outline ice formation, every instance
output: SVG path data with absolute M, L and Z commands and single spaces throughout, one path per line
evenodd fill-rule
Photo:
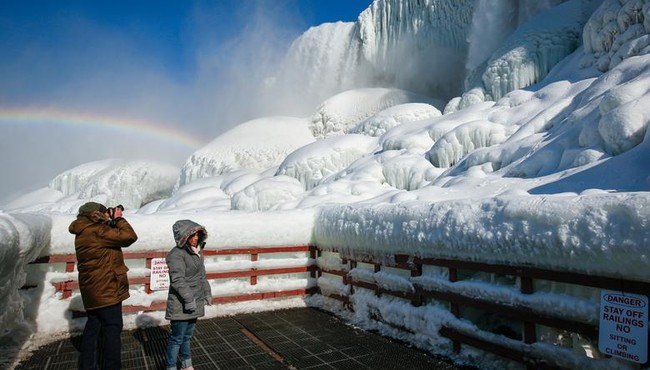
M 604 0 L 601 6 L 592 14 L 584 28 L 583 35 L 583 41 L 584 49 L 588 54 L 582 62 L 584 66 L 595 63 L 600 71 L 604 72 L 614 67 L 626 58 L 638 55 L 647 54 L 649 50 L 650 40 L 648 34 L 650 30 L 650 2 L 628 0 L 624 1 L 612 0 Z
M 315 143 L 304 146 L 285 158 L 285 159 L 280 165 L 276 175 L 286 175 L 298 179 L 306 190 L 310 190 L 331 175 L 335 174 L 349 166 L 354 161 L 366 155 L 376 147 L 377 139 L 355 134 L 350 134 L 321 140 Z
M 186 162 L 182 168 L 179 180 L 179 187 L 201 178 L 214 176 L 235 171 L 240 169 L 259 170 L 264 170 L 269 167 L 276 166 L 292 151 L 315 140 L 308 128 L 306 119 L 292 117 L 267 117 L 249 121 L 241 124 L 221 135 L 204 147 L 193 154 Z
M 431 0 L 416 2 L 409 0 L 377 0 L 361 14 L 356 22 L 341 22 L 324 24 L 310 29 L 293 43 L 277 76 L 273 77 L 273 87 L 283 89 L 287 95 L 309 107 L 339 92 L 362 87 L 392 87 L 424 94 L 447 101 L 473 88 L 485 89 L 484 99 L 498 99 L 510 91 L 532 85 L 542 80 L 555 64 L 575 50 L 580 43 L 582 29 L 588 17 L 599 4 L 598 0 L 555 0 L 537 1 L 483 0 L 479 1 Z M 640 40 L 634 44 L 637 49 L 643 44 Z
M 367 119 L 362 121 L 347 132 L 352 133 L 358 133 L 377 137 L 381 136 L 390 129 L 405 123 L 409 123 L 424 120 L 442 115 L 438 109 L 429 104 L 423 103 L 407 103 L 395 105 L 377 113 Z
M 137 160 L 112 159 L 86 163 L 59 174 L 50 183 L 48 188 L 39 190 L 35 193 L 31 193 L 13 201 L 7 205 L 8 209 L 16 208 L 35 211 L 76 212 L 79 206 L 88 200 L 92 200 L 103 203 L 108 207 L 120 204 L 129 209 L 136 209 L 148 203 L 171 196 L 174 186 L 177 181 L 179 169 L 175 166 L 152 161 Z M 42 202 L 34 203 L 30 201 L 37 192 Z
M 359 122 L 368 118 L 383 110 L 397 105 L 411 103 L 440 104 L 436 100 L 404 90 L 380 88 L 364 88 L 345 91 L 328 99 L 321 104 L 311 119 L 310 128 L 315 138 L 322 138 L 349 133 L 353 131 Z

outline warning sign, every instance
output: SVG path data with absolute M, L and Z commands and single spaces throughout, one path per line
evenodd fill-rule
M 603 290 L 601 293 L 599 337 L 599 349 L 602 353 L 638 363 L 643 363 L 647 362 L 648 334 L 648 296 L 615 291 Z
M 169 288 L 169 271 L 166 262 L 165 258 L 153 258 L 151 261 L 150 288 L 152 290 L 163 290 Z

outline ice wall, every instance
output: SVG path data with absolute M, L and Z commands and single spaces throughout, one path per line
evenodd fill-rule
M 286 100 L 299 101 L 304 113 L 332 95 L 349 89 L 368 87 L 390 87 L 411 91 L 447 101 L 476 87 L 485 90 L 484 99 L 497 99 L 512 90 L 525 87 L 540 81 L 557 63 L 576 49 L 580 43 L 582 28 L 591 13 L 602 0 L 550 0 L 540 1 L 518 0 L 375 0 L 359 17 L 355 23 L 330 23 L 311 28 L 293 43 L 278 74 L 271 79 L 270 88 L 283 89 Z
M 594 10 L 598 2 L 589 0 L 572 0 L 553 7 L 546 1 L 548 8 L 537 5 L 533 9 L 530 3 L 522 2 L 518 4 L 519 10 L 530 9 L 517 16 L 511 13 L 510 24 L 518 24 L 509 36 L 503 40 L 483 64 L 470 71 L 466 84 L 466 90 L 478 87 L 483 88 L 492 99 L 497 100 L 509 92 L 529 86 L 542 80 L 555 65 L 578 48 L 583 27 L 589 14 Z M 486 20 L 489 32 L 485 33 L 478 19 L 474 24 L 470 39 L 474 48 L 478 48 L 493 34 L 500 38 L 505 33 L 502 27 L 489 27 L 491 23 L 498 22 L 498 17 L 491 17 Z M 477 63 L 476 51 L 471 56 L 469 67 Z M 530 14 L 537 11 L 541 13 L 534 16 Z M 484 33 L 488 36 L 478 36 Z
M 291 86 L 300 86 L 299 93 L 294 91 L 294 99 L 312 107 L 335 94 L 349 89 L 367 87 L 396 87 L 446 100 L 461 93 L 464 72 L 463 67 L 467 49 L 466 38 L 472 18 L 473 0 L 377 0 L 361 14 L 355 23 L 328 23 L 310 29 L 293 43 L 279 72 L 274 78 L 271 88 L 280 88 L 290 95 Z
M 458 94 L 462 87 L 462 81 L 464 74 L 462 67 L 467 54 L 467 36 L 470 28 L 475 1 L 465 0 L 451 0 L 405 1 L 376 1 L 360 15 L 358 22 L 363 47 L 362 52 L 364 59 L 374 66 L 383 80 L 412 91 L 428 94 L 438 98 L 447 99 Z
M 327 23 L 311 28 L 293 42 L 278 75 L 273 81 L 272 88 L 285 92 L 276 96 L 285 97 L 287 101 L 273 102 L 282 106 L 296 106 L 295 102 L 300 102 L 300 107 L 296 107 L 295 113 L 303 115 L 313 114 L 313 108 L 328 97 L 345 90 L 364 85 L 375 74 L 371 65 L 364 63 L 360 56 L 361 48 L 359 35 L 359 24 L 351 22 L 339 22 L 335 23 Z

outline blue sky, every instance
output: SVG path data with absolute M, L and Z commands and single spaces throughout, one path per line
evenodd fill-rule
M 126 1 L 122 0 L 108 1 L 70 0 L 64 1 L 4 0 L 0 3 L 0 46 L 15 50 L 21 47 L 41 43 L 61 47 L 81 46 L 88 41 L 85 37 L 84 28 L 116 34 L 128 34 L 132 42 L 162 57 L 174 68 L 187 67 L 191 60 L 196 41 L 196 32 L 200 32 L 200 21 L 209 22 L 213 27 L 212 31 L 217 37 L 216 41 L 223 42 L 237 34 L 246 26 L 247 18 L 256 9 L 286 15 L 289 19 L 282 21 L 298 30 L 304 30 L 310 26 L 326 22 L 345 21 L 355 21 L 359 13 L 370 5 L 371 0 L 282 0 L 166 1 L 142 0 Z
M 166 115 L 173 124 L 189 114 L 183 110 L 153 114 L 155 110 L 170 106 L 170 101 L 181 101 L 191 95 L 196 103 L 209 83 L 218 84 L 221 78 L 231 73 L 233 65 L 244 65 L 255 62 L 264 63 L 267 58 L 276 58 L 292 40 L 311 26 L 334 21 L 355 21 L 361 11 L 370 6 L 371 0 L 239 0 L 217 1 L 153 1 L 135 0 L 89 1 L 3 0 L 0 4 L 0 107 L 43 106 L 96 111 L 106 115 L 120 112 L 125 115 L 162 121 Z M 190 121 L 203 122 L 211 112 L 206 112 L 204 117 L 195 116 Z M 193 107 L 192 112 L 201 112 L 200 108 Z

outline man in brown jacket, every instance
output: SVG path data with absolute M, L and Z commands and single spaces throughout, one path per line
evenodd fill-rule
M 103 341 L 103 370 L 121 369 L 121 332 L 123 327 L 122 312 L 122 302 L 129 297 L 129 287 L 127 273 L 128 269 L 125 265 L 121 248 L 128 247 L 137 240 L 137 236 L 130 224 L 123 218 L 121 208 L 116 206 L 114 215 L 110 218 L 106 206 L 95 202 L 88 202 L 80 207 L 77 217 L 69 226 L 69 232 L 75 235 L 75 247 L 77 262 L 79 287 L 87 316 L 87 321 L 83 332 L 79 365 L 79 369 L 98 369 L 97 352 L 100 334 Z

